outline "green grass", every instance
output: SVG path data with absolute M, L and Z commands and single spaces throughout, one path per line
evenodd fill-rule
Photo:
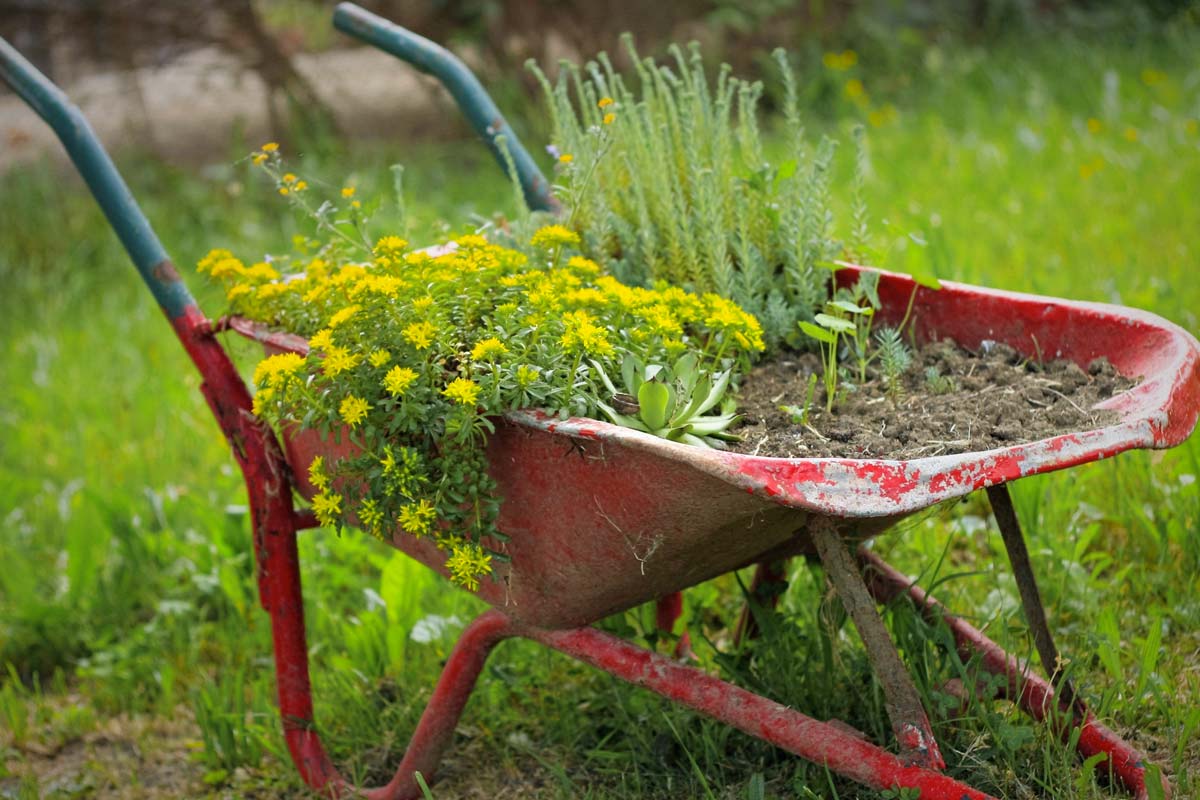
M 0 773 L 35 761 L 27 747 L 70 741 L 118 714 L 197 719 L 196 768 L 217 792 L 231 785 L 291 797 L 298 788 L 274 717 L 269 630 L 253 585 L 244 489 L 183 354 L 82 187 L 52 166 L 38 165 L 0 177 L 0 329 L 6 356 L 0 364 L 0 660 L 15 678 L 0 679 Z M 870 131 L 874 173 L 869 188 L 881 238 L 922 230 L 931 241 L 944 278 L 1081 299 L 1115 301 L 1155 311 L 1197 333 L 1200 187 L 1200 74 L 1192 38 L 1104 44 L 1054 40 L 984 51 L 950 47 L 906 74 L 862 73 L 875 108 L 894 102 L 896 119 Z M 1134 453 L 1013 486 L 1051 618 L 1076 680 L 1106 723 L 1145 747 L 1172 774 L 1180 798 L 1200 792 L 1198 636 L 1200 629 L 1200 442 L 1165 453 Z M 469 793 L 557 797 L 874 797 L 815 768 L 529 644 L 505 643 L 491 659 L 457 735 L 437 797 Z M 398 761 L 455 634 L 418 644 L 408 634 L 426 614 L 468 620 L 482 605 L 360 534 L 305 533 L 302 551 L 319 725 L 346 772 L 373 782 L 386 778 Z M 747 652 L 730 655 L 726 628 L 740 602 L 730 577 L 688 592 L 686 613 L 703 662 L 818 717 L 840 716 L 881 742 L 889 740 L 882 704 L 852 633 L 829 636 L 821 576 L 798 563 L 779 615 L 763 620 L 771 634 Z M 1110 797 L 1061 745 L 1002 702 L 978 701 L 960 715 L 937 689 L 945 678 L 969 670 L 936 646 L 945 636 L 900 605 L 888 619 L 927 699 L 952 770 L 980 788 L 1005 797 Z M 241 252 L 284 250 L 297 229 L 265 187 L 241 166 L 222 166 L 193 175 L 141 158 L 124 163 L 133 190 L 185 275 L 208 248 L 236 244 Z M 1032 653 L 999 539 L 981 496 L 974 496 L 878 540 L 880 551 L 978 624 L 1019 654 Z M 510 190 L 478 144 L 464 142 L 388 149 L 320 146 L 299 165 L 334 186 L 351 173 L 366 194 L 391 186 L 385 164 L 404 160 L 413 239 L 436 237 L 441 219 L 461 223 L 507 205 Z M 843 131 L 867 113 L 848 103 L 813 125 Z M 608 625 L 632 633 L 652 627 L 646 613 L 632 612 Z M 189 281 L 211 311 L 220 310 L 210 289 Z M 36 779 L 2 783 L 38 795 Z

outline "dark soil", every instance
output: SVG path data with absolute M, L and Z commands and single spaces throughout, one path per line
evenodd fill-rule
M 826 414 L 823 385 L 820 379 L 804 426 L 780 406 L 803 407 L 811 374 L 821 372 L 820 358 L 814 353 L 786 353 L 753 369 L 739 392 L 739 409 L 746 419 L 737 432 L 743 440 L 730 446 L 737 452 L 767 456 L 911 459 L 1005 447 L 1111 424 L 1119 419 L 1116 412 L 1092 409 L 1094 405 L 1135 385 L 1136 381 L 1120 376 L 1106 358 L 1095 359 L 1085 370 L 1067 360 L 1033 363 L 1005 344 L 988 342 L 977 352 L 965 349 L 948 339 L 924 345 L 900 380 L 901 390 L 891 395 L 874 366 L 868 368 L 866 384 L 851 386 L 855 377 L 840 381 L 833 414 Z M 942 380 L 926 380 L 929 368 L 936 369 Z

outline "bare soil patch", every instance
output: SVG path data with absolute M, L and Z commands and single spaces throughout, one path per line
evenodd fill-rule
M 1064 359 L 1037 364 L 1002 343 L 988 343 L 973 352 L 948 339 L 925 345 L 914 354 L 912 366 L 899 378 L 900 390 L 890 393 L 877 368 L 869 366 L 867 382 L 851 386 L 849 381 L 839 381 L 838 396 L 832 414 L 826 413 L 824 390 L 819 380 L 805 424 L 797 424 L 796 415 L 780 406 L 804 407 L 811 374 L 821 374 L 821 361 L 815 353 L 788 353 L 755 367 L 740 390 L 739 407 L 746 420 L 737 431 L 743 441 L 731 445 L 736 452 L 766 456 L 910 459 L 1001 448 L 1111 424 L 1118 420 L 1117 412 L 1095 409 L 1095 405 L 1136 385 L 1137 381 L 1119 375 L 1106 358 L 1098 358 L 1084 368 Z M 938 378 L 930 380 L 928 370 L 936 370 Z

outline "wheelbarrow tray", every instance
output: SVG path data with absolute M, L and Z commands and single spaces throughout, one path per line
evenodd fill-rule
M 908 460 L 759 457 L 684 445 L 593 419 L 561 419 L 538 411 L 514 411 L 500 420 L 488 446 L 491 471 L 503 498 L 498 526 L 511 541 L 491 544 L 511 556 L 511 563 L 496 565 L 496 581 L 484 580 L 476 593 L 517 622 L 541 628 L 576 627 L 755 562 L 813 550 L 806 528 L 813 514 L 830 519 L 846 539 L 867 539 L 908 514 L 988 486 L 1112 456 L 1133 448 L 1166 448 L 1182 442 L 1194 427 L 1200 407 L 1200 345 L 1183 329 L 1153 314 L 1112 305 L 1071 301 L 945 282 L 938 292 L 917 286 L 909 276 L 880 272 L 878 324 L 897 324 L 915 290 L 911 319 L 919 342 L 949 338 L 972 350 L 986 340 L 1005 343 L 1030 358 L 1066 358 L 1085 368 L 1095 358 L 1105 356 L 1123 376 L 1141 379 L 1135 387 L 1095 406 L 1119 414 L 1113 424 L 999 449 Z M 306 470 L 315 454 L 335 458 L 350 451 L 348 443 L 322 439 L 314 430 L 284 436 L 284 449 L 301 493 L 313 497 Z M 445 575 L 445 556 L 430 541 L 395 531 L 393 545 Z M 269 351 L 306 351 L 304 340 L 239 320 L 231 327 L 264 343 Z M 847 267 L 838 279 L 853 281 L 865 268 Z

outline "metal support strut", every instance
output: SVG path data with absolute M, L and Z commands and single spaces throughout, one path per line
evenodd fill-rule
M 1026 543 L 1007 486 L 1003 484 L 987 488 L 988 497 L 1008 554 L 1020 595 L 1025 617 L 1034 639 L 1034 643 L 1060 705 L 1065 710 L 1070 710 L 1081 720 L 1086 714 L 1086 708 L 1063 672 L 1061 659 L 1048 625 L 1043 604 L 1033 571 Z
M 917 691 L 886 629 L 855 561 L 831 520 L 816 517 L 810 526 L 810 532 L 825 570 L 859 632 L 876 676 L 884 692 L 885 705 L 902 755 L 905 759 L 929 769 L 942 769 L 945 765 Z

